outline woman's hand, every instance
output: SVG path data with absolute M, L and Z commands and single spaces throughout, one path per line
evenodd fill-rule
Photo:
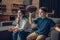
M 10 32 L 14 31 L 13 30 L 13 27 L 9 27 L 8 30 Z
M 18 28 L 14 28 L 13 31 L 15 33 L 20 31 L 20 29 Z

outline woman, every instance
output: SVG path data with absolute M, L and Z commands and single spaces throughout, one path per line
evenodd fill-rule
M 18 34 L 20 38 L 20 40 L 26 40 L 26 37 L 28 34 L 30 34 L 31 31 L 31 28 L 28 21 L 28 18 L 27 18 L 26 13 L 28 12 L 24 9 L 18 11 L 18 16 L 16 21 L 17 24 L 16 24 L 16 27 L 10 28 L 9 31 L 12 31 L 13 30 L 13 32 L 14 34 L 13 34 L 13 40 L 17 40 Z M 11 30 L 11 29 L 13 29 Z M 27 23 L 28 22 L 28 23 Z M 29 26 L 28 25 L 29 25 Z

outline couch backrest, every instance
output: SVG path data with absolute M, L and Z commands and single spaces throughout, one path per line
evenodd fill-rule
M 12 26 L 13 24 L 12 25 L 13 21 L 3 21 L 2 23 L 1 21 L 1 26 Z
M 60 18 L 51 18 L 56 24 L 60 24 Z

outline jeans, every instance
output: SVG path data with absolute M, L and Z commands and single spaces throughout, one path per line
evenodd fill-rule
M 20 39 L 21 40 L 26 40 L 26 38 L 30 33 L 31 32 L 22 31 L 20 32 L 14 33 L 13 36 L 13 40 L 17 40 L 18 34 Z

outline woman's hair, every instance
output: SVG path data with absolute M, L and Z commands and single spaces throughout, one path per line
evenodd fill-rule
M 23 15 L 23 17 L 27 17 L 26 13 L 27 15 L 27 10 L 26 9 L 22 9 L 20 10 Z
M 35 6 L 29 5 L 31 6 L 29 6 L 25 9 L 29 12 L 31 12 L 31 13 L 36 11 L 37 9 L 37 7 Z

